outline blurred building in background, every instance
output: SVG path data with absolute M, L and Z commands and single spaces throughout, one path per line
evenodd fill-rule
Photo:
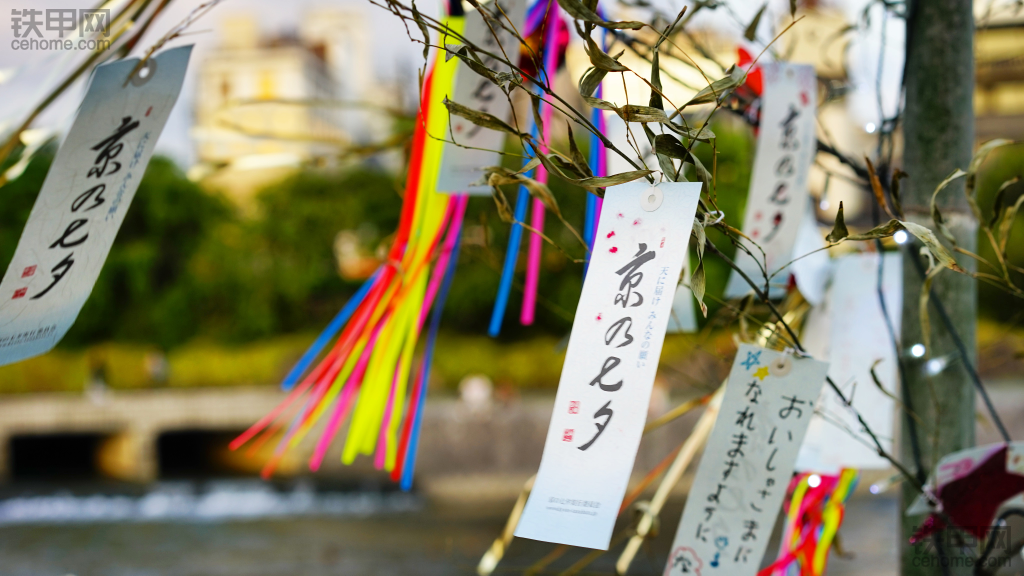
M 979 25 L 975 40 L 976 74 L 975 110 L 976 114 L 976 138 L 980 141 L 1000 137 L 1018 140 L 1024 138 L 1024 14 L 1017 17 L 1008 17 L 993 19 Z
M 189 176 L 211 188 L 221 189 L 243 206 L 254 191 L 301 168 L 335 166 L 346 151 L 389 136 L 395 111 L 402 110 L 401 89 L 379 82 L 370 69 L 368 25 L 362 12 L 355 10 L 319 9 L 306 13 L 296 34 L 262 37 L 255 15 L 237 15 L 226 19 L 222 27 L 220 47 L 201 63 L 198 77 L 193 135 L 196 142 L 197 162 Z

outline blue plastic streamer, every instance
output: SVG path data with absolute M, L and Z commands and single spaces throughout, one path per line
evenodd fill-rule
M 420 377 L 420 391 L 417 401 L 417 406 L 403 468 L 400 486 L 403 491 L 409 491 L 412 485 L 425 400 L 427 393 L 427 387 L 433 355 L 441 318 L 448 292 L 453 279 L 461 245 L 461 225 L 452 251 L 445 276 L 436 298 L 422 363 Z
M 500 333 L 502 323 L 506 311 L 520 249 L 523 229 L 521 224 L 526 219 L 530 196 L 528 189 L 524 186 L 519 186 L 514 215 L 515 221 L 512 225 L 505 259 L 498 291 L 496 297 L 488 332 L 491 337 L 497 337 Z M 534 122 L 530 132 L 535 140 L 538 136 L 538 127 Z M 531 171 L 528 176 L 533 177 L 535 171 Z
M 380 272 L 380 267 L 374 273 L 347 302 L 288 373 L 282 383 L 282 389 L 288 391 L 292 389 L 323 349 L 337 334 L 356 310 L 372 287 Z

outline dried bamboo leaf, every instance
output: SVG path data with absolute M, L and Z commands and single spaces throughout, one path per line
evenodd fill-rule
M 654 172 L 651 170 L 635 170 L 604 177 L 591 177 L 578 180 L 574 183 L 584 188 L 591 189 L 607 187 L 630 182 L 648 176 Z
M 932 219 L 940 233 L 950 242 L 955 246 L 957 245 L 956 238 L 948 228 L 944 219 L 937 205 L 937 197 L 940 191 L 944 189 L 949 183 L 956 179 L 966 175 L 967 173 L 957 168 L 939 184 L 933 193 L 930 204 L 931 215 Z
M 629 104 L 615 109 L 615 111 L 625 122 L 639 122 L 644 123 L 648 122 L 663 123 L 669 123 L 670 121 L 664 111 L 653 107 Z
M 930 299 L 930 295 L 931 287 L 936 276 L 943 270 L 943 266 L 934 266 L 927 274 L 922 284 L 919 299 L 919 311 L 922 334 L 922 339 L 926 350 L 930 350 L 930 338 L 931 334 L 930 327 L 930 319 L 928 311 L 928 306 Z
M 904 229 L 900 221 L 893 219 L 886 223 L 878 226 L 864 233 L 846 236 L 848 240 L 855 241 L 878 239 L 890 237 L 898 231 Z
M 905 217 L 903 212 L 901 200 L 900 187 L 900 180 L 908 176 L 909 175 L 898 168 L 896 168 L 893 173 L 891 181 L 890 194 L 897 217 L 901 219 Z
M 837 213 L 833 230 L 829 234 L 826 238 L 827 242 L 834 243 L 841 241 L 849 236 L 849 232 L 845 224 L 844 217 L 844 210 L 842 201 L 841 200 Z
M 953 257 L 939 241 L 931 230 L 913 222 L 904 221 L 899 223 L 904 227 L 906 231 L 912 234 L 925 245 L 942 266 L 946 267 L 959 272 L 966 273 L 964 269 L 959 266 Z
M 699 260 L 690 279 L 690 284 L 691 290 L 699 304 L 704 318 L 707 318 L 708 310 L 704 301 L 704 297 L 706 290 L 706 278 L 704 268 L 703 260 Z
M 472 123 L 481 127 L 508 133 L 518 137 L 528 137 L 495 116 L 485 112 L 477 111 L 457 103 L 445 97 L 443 103 L 451 114 L 464 118 Z
M 618 59 L 622 54 L 622 52 L 613 57 L 602 50 L 591 37 L 587 36 L 586 41 L 587 43 L 585 48 L 590 60 L 594 67 L 607 72 L 623 72 L 631 70 L 629 68 L 619 63 Z
M 1020 177 L 1014 177 L 1002 183 L 995 196 L 993 203 L 993 215 L 989 222 L 989 227 L 994 227 L 999 219 L 1002 212 L 1005 207 L 1004 204 L 1006 191 L 1012 186 L 1020 181 Z
M 586 158 L 579 149 L 574 138 L 570 122 L 566 120 L 568 137 L 570 148 L 570 156 L 573 166 L 585 177 L 589 177 L 593 176 L 593 172 L 589 166 Z
M 884 193 L 876 170 L 869 158 L 866 155 L 864 158 L 866 163 L 871 189 L 880 208 L 892 217 L 896 217 L 892 213 L 887 204 L 884 197 Z
M 1024 194 L 1017 198 L 1016 202 L 1006 209 L 998 223 L 999 251 L 1006 260 L 1007 245 L 1012 229 L 1013 224 L 1024 200 Z
M 515 220 L 513 211 L 506 197 L 499 187 L 492 185 L 492 196 L 495 202 L 498 211 L 499 217 L 503 222 L 510 223 L 514 223 Z
M 595 91 L 607 74 L 608 70 L 603 70 L 596 67 L 590 67 L 581 77 L 578 85 L 581 96 L 586 97 L 591 97 Z

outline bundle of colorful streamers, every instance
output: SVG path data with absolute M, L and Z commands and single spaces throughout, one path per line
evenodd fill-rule
M 426 134 L 445 134 L 448 116 L 442 102 L 452 85 L 457 59 L 446 63 L 442 53 L 424 83 L 423 105 L 417 118 L 400 223 L 386 261 L 356 293 L 309 348 L 283 381 L 289 395 L 273 410 L 230 444 L 236 450 L 252 440 L 252 453 L 271 438 L 279 437 L 278 443 L 262 472 L 264 478 L 271 476 L 285 454 L 299 444 L 319 421 L 327 418 L 308 465 L 316 471 L 346 419 L 351 418 L 341 457 L 344 464 L 351 464 L 359 454 L 373 455 L 376 468 L 386 470 L 407 490 L 411 485 L 429 371 L 441 313 L 456 264 L 467 195 L 441 195 L 434 189 L 444 143 Z M 431 308 L 433 313 L 422 360 L 409 386 L 415 349 Z M 450 29 L 461 32 L 464 18 L 454 14 L 445 20 Z
M 552 1 L 542 0 L 532 5 L 527 11 L 524 37 L 542 59 L 542 70 L 534 70 L 532 58 L 524 58 L 524 71 L 553 84 L 558 67 L 563 64 L 569 36 L 567 25 L 561 16 L 558 5 Z M 523 228 L 520 223 L 525 222 L 530 209 L 529 227 L 542 233 L 545 220 L 545 207 L 539 197 L 530 202 L 530 194 L 525 186 L 520 186 L 514 210 L 515 221 L 511 229 L 499 286 L 489 327 L 489 334 L 495 337 L 499 335 L 510 295 L 521 245 Z M 520 318 L 521 325 L 532 325 L 534 321 L 540 272 L 541 256 L 543 244 L 540 234 L 530 233 L 522 306 Z M 541 103 L 540 113 L 543 126 L 542 130 L 533 122 L 530 133 L 536 138 L 542 132 L 541 142 L 549 141 L 553 108 L 546 103 Z M 596 227 L 593 202 L 588 194 L 586 232 Z M 538 166 L 530 176 L 541 183 L 548 183 L 548 173 L 544 166 Z M 591 147 L 591 164 L 596 167 L 596 160 L 603 148 L 593 143 L 601 141 L 595 137 Z
M 414 134 L 400 225 L 386 261 L 365 283 L 323 331 L 286 376 L 282 387 L 290 393 L 278 406 L 231 443 L 232 450 L 249 444 L 250 455 L 275 437 L 278 442 L 261 475 L 270 478 L 286 454 L 306 438 L 315 425 L 326 418 L 308 465 L 318 471 L 329 447 L 347 420 L 351 420 L 340 459 L 350 465 L 358 455 L 373 455 L 376 468 L 387 470 L 405 491 L 411 488 L 428 379 L 441 313 L 457 261 L 460 234 L 468 196 L 438 194 L 436 185 L 444 142 L 428 135 L 445 134 L 449 118 L 442 101 L 452 90 L 458 60 L 438 53 L 423 85 L 423 98 Z M 568 45 L 568 30 L 555 1 L 541 0 L 528 7 L 524 36 L 543 62 L 543 70 L 532 69 L 532 57 L 522 58 L 528 72 L 553 80 Z M 497 336 L 509 296 L 529 200 L 529 192 L 524 187 L 519 190 L 505 265 L 489 332 Z M 540 235 L 531 236 L 521 322 L 533 323 L 542 247 Z M 590 247 L 600 212 L 600 199 L 588 194 L 584 238 Z M 444 23 L 454 33 L 461 33 L 465 24 L 459 0 L 453 0 Z M 597 176 L 605 173 L 604 149 L 596 135 L 591 140 L 591 163 Z M 433 310 L 423 355 L 413 378 L 412 364 L 418 341 L 430 311 Z M 535 198 L 530 226 L 543 230 L 545 206 Z M 553 109 L 542 104 L 543 142 L 548 139 Z M 539 167 L 534 177 L 543 183 L 548 179 L 544 167 Z M 595 109 L 594 124 L 603 130 L 604 116 Z M 530 129 L 537 138 L 538 125 Z
M 821 576 L 825 571 L 829 552 L 844 517 L 846 501 L 855 489 L 858 479 L 857 470 L 847 469 L 834 476 L 804 473 L 794 476 L 788 489 L 792 494 L 785 519 L 785 524 L 778 558 L 773 564 L 759 572 L 759 576 L 787 576 L 793 574 L 804 576 Z

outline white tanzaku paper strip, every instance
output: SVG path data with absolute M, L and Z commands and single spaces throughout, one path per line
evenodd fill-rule
M 802 339 L 806 344 L 808 352 L 817 358 L 828 358 L 830 363 L 829 375 L 875 433 L 886 450 L 890 450 L 894 432 L 895 406 L 892 398 L 877 388 L 871 374 L 872 365 L 879 381 L 889 394 L 897 394 L 898 370 L 896 354 L 878 296 L 879 257 L 877 253 L 850 254 L 834 260 L 832 280 L 823 305 L 812 310 Z M 849 433 L 863 428 L 856 417 L 831 388 L 825 388 L 819 401 L 819 410 L 828 417 L 815 416 L 797 461 L 797 470 L 835 474 L 842 468 L 887 469 L 890 463 Z M 902 261 L 899 252 L 886 252 L 883 259 L 882 291 L 892 327 L 898 341 L 901 327 L 902 291 Z
M 484 168 L 500 164 L 500 151 L 504 148 L 505 136 L 503 132 L 482 128 L 461 117 L 451 115 L 448 138 L 460 145 L 445 142 L 437 183 L 437 192 L 491 195 L 491 188 L 484 183 L 473 185 L 481 180 Z M 511 107 L 508 99 L 495 84 L 473 71 L 463 62 L 459 62 L 455 78 L 453 94 L 448 97 L 455 102 L 473 109 L 491 114 L 502 120 L 509 121 Z M 520 48 L 519 41 L 511 32 L 493 23 L 489 26 L 480 12 L 475 10 L 466 14 L 463 34 L 470 43 L 497 55 L 507 54 L 510 61 L 517 62 Z M 494 1 L 481 5 L 497 20 L 509 28 L 522 31 L 526 8 L 526 0 L 501 0 L 499 11 Z M 509 68 L 485 54 L 478 54 L 486 67 L 499 72 L 512 72 Z
M 97 68 L 76 118 L 45 179 L 13 257 L 0 284 L 0 366 L 45 353 L 54 347 L 71 327 L 90 294 L 143 175 L 155 145 L 180 92 L 192 46 L 170 49 L 149 60 L 146 76 L 128 79 L 139 60 L 120 60 Z
M 664 575 L 725 574 L 732 576 L 753 576 L 757 573 L 788 486 L 797 452 L 805 434 L 828 369 L 826 363 L 744 344 L 740 346 L 729 376 L 719 416 L 706 446 L 675 537 Z
M 515 536 L 596 549 L 607 549 L 639 445 L 671 308 L 672 298 L 685 256 L 701 187 L 700 183 L 663 183 L 655 187 L 642 180 L 607 189 L 590 263 L 573 324 L 539 472 Z
M 815 122 L 816 108 L 815 72 L 812 66 L 775 62 L 761 65 L 764 87 L 761 99 L 761 116 L 752 176 L 742 231 L 764 250 L 769 275 L 790 261 L 800 224 L 804 216 L 808 194 L 807 183 L 808 174 L 816 152 Z M 752 252 L 758 256 L 758 262 L 743 251 L 737 251 L 736 264 L 756 282 L 764 277 L 758 265 L 762 253 L 753 247 Z M 750 287 L 736 271 L 732 272 L 724 296 L 731 298 L 742 296 L 750 291 Z M 771 291 L 773 297 L 783 295 L 789 276 L 784 273 L 773 279 Z

